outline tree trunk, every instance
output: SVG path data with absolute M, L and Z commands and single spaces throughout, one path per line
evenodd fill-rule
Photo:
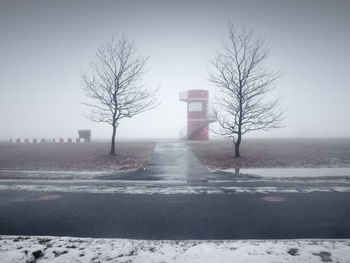
M 234 142 L 235 150 L 235 157 L 240 157 L 240 150 L 241 136 L 239 135 L 237 140 L 238 141 Z
M 117 127 L 113 126 L 113 130 L 111 144 L 111 148 L 110 155 L 115 155 L 115 142 L 116 128 Z
M 235 143 L 235 157 L 240 157 L 240 150 L 239 152 L 240 145 L 237 143 Z

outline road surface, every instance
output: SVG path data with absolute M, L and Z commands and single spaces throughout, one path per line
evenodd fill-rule
M 181 143 L 158 143 L 145 170 L 135 173 L 105 177 L 101 180 L 83 181 L 45 181 L 1 180 L 0 185 L 0 235 L 42 235 L 92 237 L 135 238 L 140 239 L 276 239 L 299 238 L 350 238 L 350 181 L 344 180 L 266 180 L 248 176 L 214 173 L 205 168 L 191 152 Z

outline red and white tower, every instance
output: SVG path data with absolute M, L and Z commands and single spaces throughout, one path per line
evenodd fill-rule
M 187 136 L 183 136 L 188 140 L 209 140 L 209 123 L 213 121 L 208 118 L 208 104 L 209 94 L 207 90 L 188 90 L 190 91 L 180 93 L 180 100 L 186 102 L 187 102 Z

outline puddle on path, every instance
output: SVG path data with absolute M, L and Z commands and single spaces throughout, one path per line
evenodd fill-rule
M 156 146 L 149 160 L 143 176 L 151 175 L 160 179 L 185 180 L 191 182 L 205 182 L 210 172 L 205 166 L 204 167 L 189 149 L 188 149 L 184 143 L 180 142 L 161 142 L 156 144 Z

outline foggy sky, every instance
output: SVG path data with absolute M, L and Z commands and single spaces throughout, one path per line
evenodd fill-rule
M 178 100 L 179 91 L 194 89 L 207 89 L 211 95 L 213 88 L 206 78 L 211 67 L 208 62 L 227 35 L 229 21 L 239 28 L 253 29 L 256 35 L 265 39 L 271 50 L 267 63 L 268 68 L 283 73 L 274 95 L 282 99 L 281 104 L 288 108 L 284 128 L 265 132 L 252 133 L 250 137 L 348 137 L 350 133 L 349 115 L 350 111 L 349 65 L 350 57 L 350 1 L 261 1 L 131 1 L 0 1 L 0 140 L 19 137 L 76 137 L 78 129 L 87 128 L 92 129 L 94 138 L 108 138 L 112 131 L 107 124 L 93 123 L 84 117 L 89 108 L 79 103 L 85 99 L 81 87 L 80 73 L 86 70 L 102 42 L 125 35 L 135 40 L 140 53 L 150 54 L 149 71 L 145 77 L 146 82 L 153 87 L 160 86 L 159 96 L 162 103 L 158 108 L 122 122 L 117 132 L 117 138 L 178 138 L 179 130 L 186 125 L 186 105 Z

